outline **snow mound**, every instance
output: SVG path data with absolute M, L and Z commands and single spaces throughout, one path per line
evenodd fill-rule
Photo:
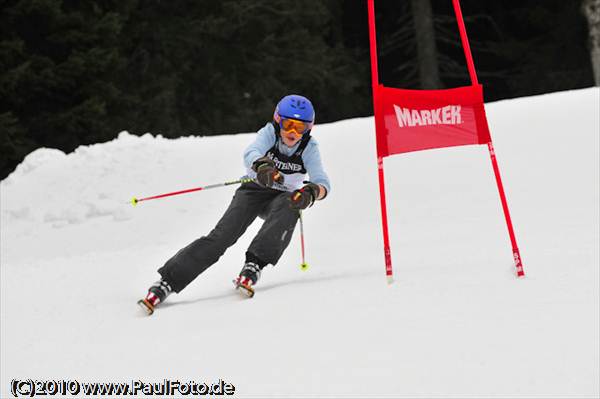
M 114 178 L 124 174 L 124 170 L 138 164 L 142 169 L 145 162 L 154 162 L 155 157 L 161 154 L 160 143 L 166 139 L 159 136 L 155 138 L 149 134 L 138 137 L 123 130 L 116 139 L 106 143 L 78 147 L 74 152 L 68 155 L 59 150 L 42 148 L 30 153 L 13 173 L 0 183 L 2 194 L 2 218 L 8 222 L 48 223 L 55 227 L 81 223 L 89 219 L 107 216 L 116 221 L 123 221 L 131 218 L 127 200 L 123 195 L 129 191 L 126 186 L 127 181 Z

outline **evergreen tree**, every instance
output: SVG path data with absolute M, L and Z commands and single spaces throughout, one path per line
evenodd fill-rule
M 141 100 L 136 115 L 132 121 L 132 129 L 137 132 L 150 131 L 168 136 L 175 136 L 192 133 L 205 135 L 254 130 L 269 118 L 278 99 L 291 92 L 302 93 L 313 100 L 317 108 L 319 121 L 334 120 L 355 115 L 357 110 L 370 102 L 363 94 L 358 101 L 344 101 L 366 86 L 364 79 L 368 77 L 368 64 L 357 63 L 341 41 L 342 36 L 333 15 L 339 9 L 337 0 L 311 3 L 309 8 L 303 3 L 291 0 L 225 0 L 217 2 L 210 0 L 176 2 L 178 7 L 159 1 L 142 1 L 132 15 L 133 23 L 126 29 L 127 47 L 124 52 L 132 55 L 127 72 L 132 91 L 138 86 Z
M 0 22 L 1 37 L 0 48 L 0 62 L 3 72 L 0 78 L 0 111 L 3 136 L 0 142 L 7 156 L 2 159 L 1 169 L 3 176 L 15 166 L 14 160 L 22 158 L 31 149 L 44 146 L 70 151 L 79 145 L 111 139 L 119 127 L 119 90 L 112 80 L 125 63 L 118 50 L 122 19 L 117 12 L 109 11 L 116 6 L 104 1 L 19 0 L 5 4 Z

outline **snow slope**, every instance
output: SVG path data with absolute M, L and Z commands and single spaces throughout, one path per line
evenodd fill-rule
M 155 270 L 180 248 L 211 230 L 228 204 L 235 188 L 228 187 L 143 203 L 133 208 L 129 199 L 235 179 L 243 173 L 241 154 L 253 134 L 170 139 L 122 133 L 112 142 L 82 147 L 67 155 L 58 150 L 40 149 L 29 155 L 13 174 L 1 182 L 1 398 L 9 397 L 11 379 L 76 379 L 80 381 L 161 381 L 166 378 L 212 382 L 220 378 L 235 385 L 238 397 L 599 397 L 599 175 L 600 91 L 595 88 L 487 104 L 486 108 L 526 274 L 525 279 L 515 279 L 510 244 L 486 146 L 471 146 L 427 151 L 386 158 L 385 166 L 395 283 L 387 286 L 384 271 L 373 118 L 362 118 L 321 125 L 314 128 L 333 187 L 329 197 L 304 213 L 308 272 L 300 271 L 299 229 L 278 266 L 265 269 L 254 299 L 242 300 L 233 292 L 231 281 L 241 267 L 246 247 L 259 226 L 259 220 L 216 264 L 178 295 L 174 295 L 151 317 L 142 316 L 135 303 L 158 276 Z

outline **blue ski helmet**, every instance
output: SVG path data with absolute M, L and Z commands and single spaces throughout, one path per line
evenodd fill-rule
M 274 116 L 275 121 L 280 124 L 282 119 L 294 119 L 309 123 L 311 127 L 314 123 L 315 115 L 314 109 L 310 100 L 302 96 L 293 94 L 284 97 L 280 100 L 275 109 Z

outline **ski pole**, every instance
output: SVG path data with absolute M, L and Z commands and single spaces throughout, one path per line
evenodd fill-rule
M 230 185 L 248 183 L 254 180 L 251 178 L 242 178 L 237 180 L 221 183 L 209 185 L 201 187 L 194 188 L 178 191 L 162 194 L 143 198 L 139 198 L 134 197 L 131 201 L 132 205 L 136 205 L 140 202 L 149 200 L 158 199 L 171 196 L 183 194 L 198 191 L 221 187 Z
M 301 242 L 301 246 L 302 262 L 300 266 L 300 269 L 304 271 L 308 269 L 309 265 L 306 263 L 305 258 L 304 234 L 303 227 L 302 211 L 300 209 L 299 213 L 300 233 Z

